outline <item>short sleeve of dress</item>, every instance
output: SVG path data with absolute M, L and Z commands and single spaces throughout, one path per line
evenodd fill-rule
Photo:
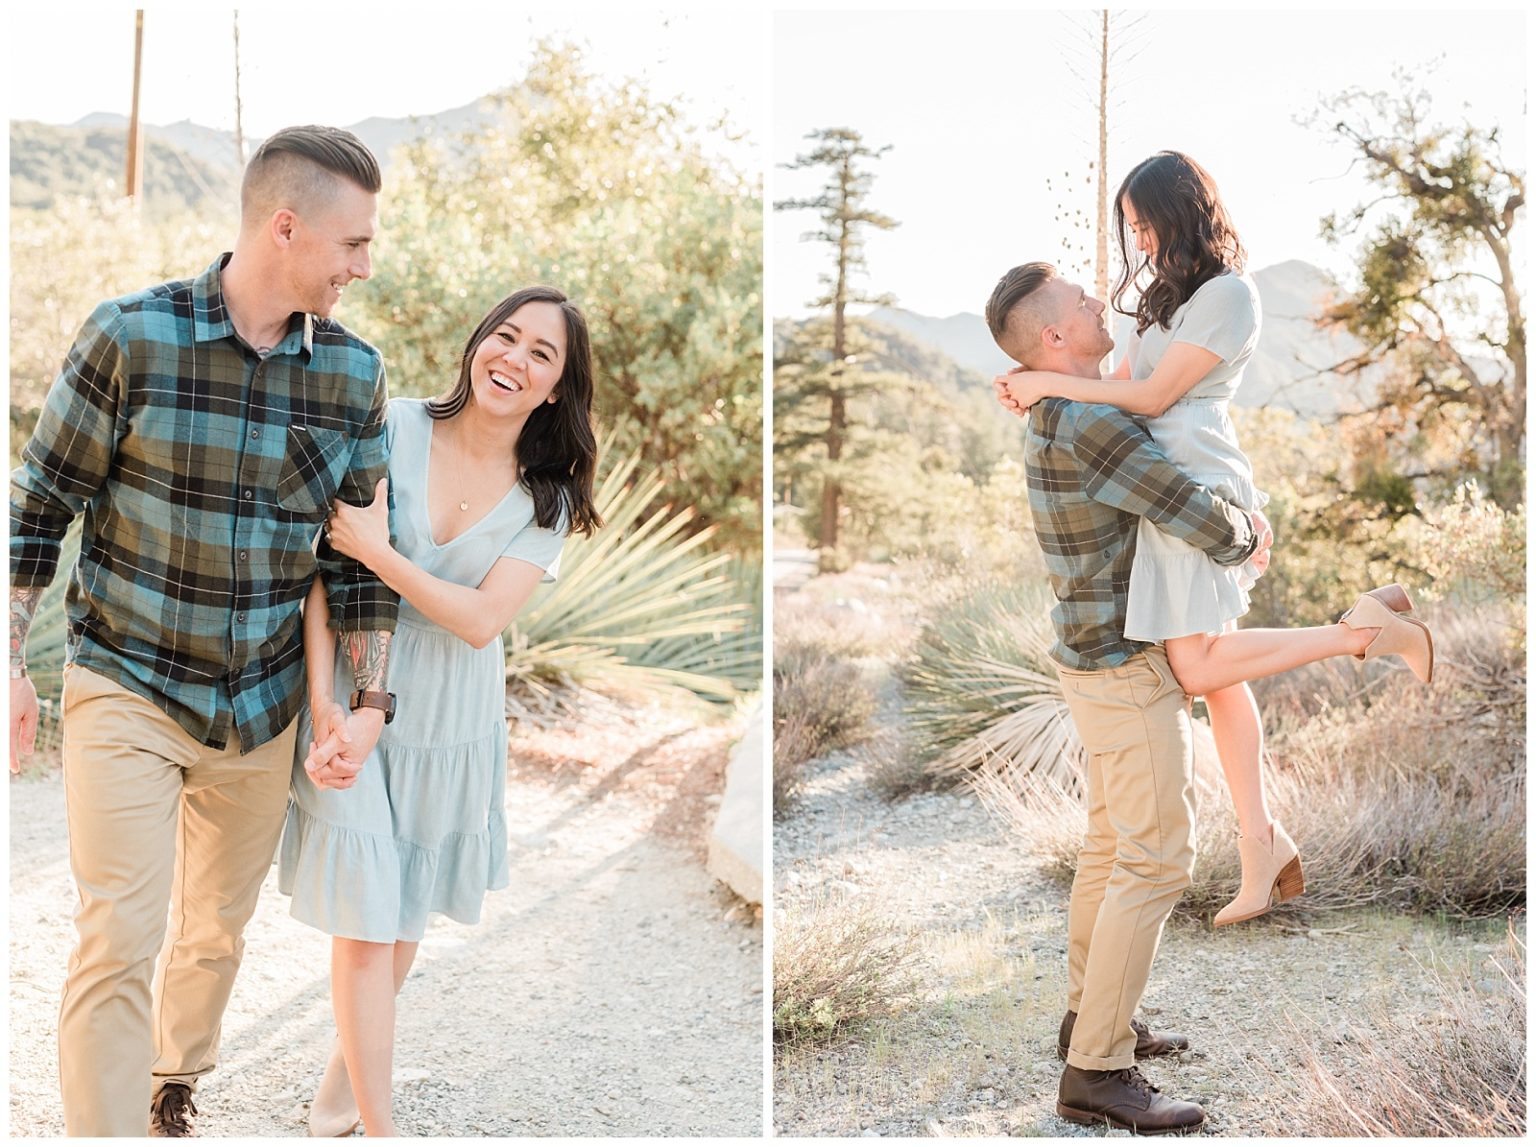
M 553 582 L 557 579 L 562 551 L 567 535 L 563 519 L 555 530 L 543 528 L 531 520 L 517 532 L 499 555 L 504 558 L 514 558 L 534 564 L 545 572 L 541 582 Z
M 1203 284 L 1190 299 L 1181 321 L 1170 342 L 1191 344 L 1215 353 L 1226 363 L 1232 363 L 1255 338 L 1259 324 L 1259 300 L 1250 283 L 1237 274 L 1222 274 Z

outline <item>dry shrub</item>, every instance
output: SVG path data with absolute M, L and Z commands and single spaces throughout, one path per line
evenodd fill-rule
M 891 930 L 892 914 L 866 902 L 823 900 L 802 909 L 785 909 L 775 914 L 773 938 L 773 1026 L 775 1042 L 825 1041 L 845 1033 L 850 1026 L 891 1013 L 917 992 L 919 982 L 915 941 L 907 934 Z
M 911 795 L 944 787 L 946 782 L 934 774 L 914 751 L 903 727 L 895 725 L 880 728 L 872 737 L 854 750 L 855 757 L 864 764 L 870 786 L 886 800 L 895 801 Z
M 1436 975 L 1437 1005 L 1432 1014 L 1410 1017 L 1381 1016 L 1378 1030 L 1400 1029 L 1387 1043 L 1365 1036 L 1351 1050 L 1358 1065 L 1342 1078 L 1336 1064 L 1324 1061 L 1305 1040 L 1299 1040 L 1309 1088 L 1296 1105 L 1277 1115 L 1260 1133 L 1286 1136 L 1305 1125 L 1309 1134 L 1326 1137 L 1523 1137 L 1526 1130 L 1525 1065 L 1526 1033 L 1525 949 L 1512 927 L 1504 955 L 1489 958 L 1491 975 L 1480 984 L 1470 975 Z

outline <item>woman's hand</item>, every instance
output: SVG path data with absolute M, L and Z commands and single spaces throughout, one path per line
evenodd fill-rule
M 381 479 L 376 488 L 375 500 L 367 507 L 355 507 L 337 500 L 326 524 L 327 539 L 335 550 L 371 568 L 379 556 L 390 549 L 387 479 Z
M 993 385 L 1000 402 L 1011 411 L 1022 416 L 1037 402 L 1046 397 L 1050 397 L 1050 392 L 1041 384 L 1045 376 L 1042 372 L 1031 371 L 1023 366 L 1019 366 L 995 377 Z

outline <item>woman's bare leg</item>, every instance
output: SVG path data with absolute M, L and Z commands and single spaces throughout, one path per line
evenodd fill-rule
M 333 1127 L 339 1133 L 359 1118 L 359 1107 L 353 1093 L 339 1033 L 333 1043 L 322 1079 L 310 1106 L 310 1121 L 312 1126 L 327 1130 Z M 419 942 L 398 941 L 394 944 L 393 965 L 394 990 L 397 997 L 402 987 L 419 948 Z
M 366 942 L 334 937 L 332 959 L 332 1001 L 349 1080 L 368 1137 L 394 1136 L 395 1132 L 392 1115 L 392 1071 L 395 1007 L 396 945 Z
M 1234 630 L 1214 635 L 1196 634 L 1167 640 L 1166 646 L 1170 667 L 1185 692 L 1192 696 L 1207 696 L 1223 689 L 1336 656 L 1363 654 L 1380 630 L 1375 628 L 1355 629 L 1339 622 L 1331 625 L 1293 629 L 1260 629 Z
M 1236 813 L 1241 834 L 1269 841 L 1271 824 L 1263 771 L 1263 728 L 1256 701 L 1249 686 L 1243 683 L 1210 693 L 1204 697 L 1219 758 Z

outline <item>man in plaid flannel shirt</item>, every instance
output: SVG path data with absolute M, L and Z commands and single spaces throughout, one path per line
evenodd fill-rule
M 1058 1038 L 1058 1052 L 1067 1062 L 1059 1088 L 1058 1113 L 1071 1120 L 1149 1132 L 1190 1130 L 1204 1123 L 1200 1106 L 1166 1098 L 1138 1072 L 1135 1060 L 1188 1048 L 1185 1037 L 1149 1031 L 1135 1016 L 1165 920 L 1191 876 L 1194 858 L 1194 799 L 1188 699 L 1173 676 L 1161 646 L 1130 640 L 1123 635 L 1129 577 L 1140 517 L 1210 554 L 1219 564 L 1236 565 L 1258 554 L 1265 561 L 1272 534 L 1264 518 L 1221 500 L 1174 468 L 1137 419 L 1112 406 L 1082 404 L 1051 398 L 1027 411 L 1026 473 L 1032 516 L 1057 601 L 1052 612 L 1063 693 L 1086 752 L 1089 828 L 1080 851 L 1069 907 L 1069 1006 Z M 1001 278 L 986 308 L 994 340 L 1022 367 L 1094 378 L 1113 344 L 1105 323 L 1105 306 L 1043 262 L 1017 266 Z M 999 400 L 1020 412 L 999 384 Z
M 399 599 L 369 572 L 317 539 L 334 497 L 366 505 L 385 476 L 385 375 L 380 352 L 329 318 L 347 284 L 368 277 L 381 180 L 376 160 L 354 135 L 331 128 L 288 128 L 265 141 L 246 169 L 236 247 L 197 276 L 101 303 L 85 323 L 53 387 L 11 485 L 11 765 L 32 749 L 38 702 L 25 665 L 26 638 L 39 598 L 56 571 L 62 538 L 76 515 L 85 514 L 80 559 L 70 574 L 64 702 L 64 774 L 72 870 L 79 889 L 76 934 L 60 1015 L 60 1077 L 69 1135 L 189 1135 L 195 1080 L 214 1067 L 221 1023 L 243 949 L 243 932 L 272 859 L 284 817 L 305 675 L 299 609 L 318 570 L 324 576 L 331 614 L 352 662 L 358 693 L 325 730 L 351 740 L 318 777 L 339 788 L 350 784 L 386 719 L 385 671 Z

